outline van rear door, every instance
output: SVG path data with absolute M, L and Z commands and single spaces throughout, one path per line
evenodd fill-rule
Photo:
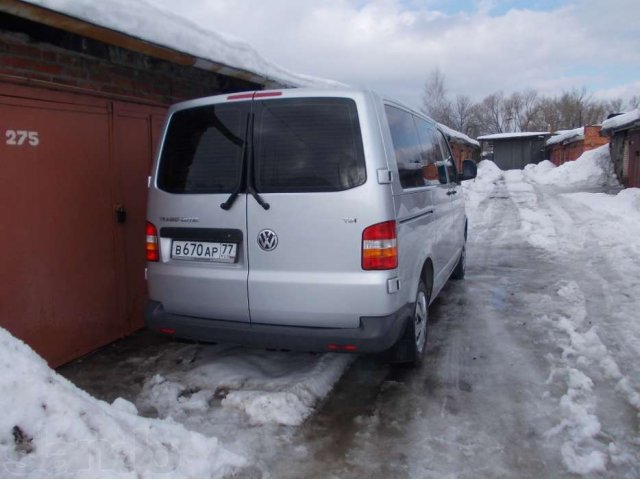
M 244 193 L 247 147 L 246 137 L 251 101 L 215 103 L 208 101 L 175 111 L 170 117 L 156 174 L 156 183 L 150 190 L 148 219 L 157 227 L 160 239 L 160 261 L 148 263 L 148 281 L 150 298 L 161 301 L 167 312 L 205 318 L 214 318 L 249 323 L 247 280 L 248 272 L 246 217 L 246 197 Z
M 252 168 L 249 181 L 266 204 L 262 205 L 251 196 L 247 196 L 247 236 L 250 264 L 248 288 L 252 323 L 344 328 L 358 327 L 360 315 L 367 313 L 365 306 L 376 302 L 367 283 L 373 280 L 372 274 L 361 269 L 362 223 L 375 208 L 372 200 L 367 200 L 367 192 L 360 188 L 367 180 L 362 138 L 355 100 L 347 98 L 289 98 L 254 100 Z

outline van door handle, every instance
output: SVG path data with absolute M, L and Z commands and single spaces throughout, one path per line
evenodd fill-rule
M 451 190 L 447 192 L 447 195 L 454 195 L 458 192 L 455 190 Z
M 119 204 L 117 205 L 116 206 L 116 211 L 115 209 L 117 223 L 122 224 L 126 223 L 127 213 L 123 205 Z

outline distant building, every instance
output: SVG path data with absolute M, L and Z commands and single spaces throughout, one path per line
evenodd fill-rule
M 536 164 L 544 159 L 545 142 L 552 135 L 548 132 L 516 132 L 512 133 L 504 133 L 479 136 L 477 140 L 481 142 L 483 155 L 492 153 L 492 157 L 497 166 L 503 170 L 516 169 L 520 169 L 529 164 Z
M 605 136 L 601 135 L 601 125 L 589 125 L 580 128 L 555 132 L 546 142 L 545 146 L 546 150 L 546 158 L 558 166 L 566 162 L 575 160 L 579 157 L 586 151 L 592 150 L 609 142 L 609 139 Z
M 640 107 L 630 112 L 616 116 L 604 121 L 602 125 L 602 133 L 608 136 L 610 140 L 610 148 L 611 156 L 615 171 L 621 183 L 628 187 L 635 187 L 640 188 Z
M 462 133 L 452 129 L 442 124 L 438 125 L 447 138 L 452 151 L 452 154 L 459 172 L 462 172 L 462 162 L 465 160 L 472 160 L 477 163 L 480 158 L 480 146 L 479 142 Z

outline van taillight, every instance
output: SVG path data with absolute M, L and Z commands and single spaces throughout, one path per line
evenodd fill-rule
M 398 262 L 396 221 L 388 221 L 367 227 L 363 232 L 362 239 L 362 268 L 365 270 L 385 270 L 397 268 Z
M 155 262 L 159 261 L 158 237 L 158 233 L 156 227 L 152 223 L 148 222 L 146 224 L 146 257 L 147 261 Z

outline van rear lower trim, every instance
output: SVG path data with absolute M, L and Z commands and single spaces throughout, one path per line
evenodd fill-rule
M 329 344 L 352 345 L 357 347 L 356 353 L 375 353 L 387 350 L 393 346 L 402 335 L 414 308 L 410 303 L 391 315 L 380 317 L 361 317 L 359 328 L 352 329 L 303 327 L 245 323 L 176 315 L 165 311 L 161 303 L 150 300 L 145 311 L 146 326 L 155 332 L 174 331 L 174 337 L 209 342 L 237 344 L 251 347 L 320 352 L 326 352 Z

